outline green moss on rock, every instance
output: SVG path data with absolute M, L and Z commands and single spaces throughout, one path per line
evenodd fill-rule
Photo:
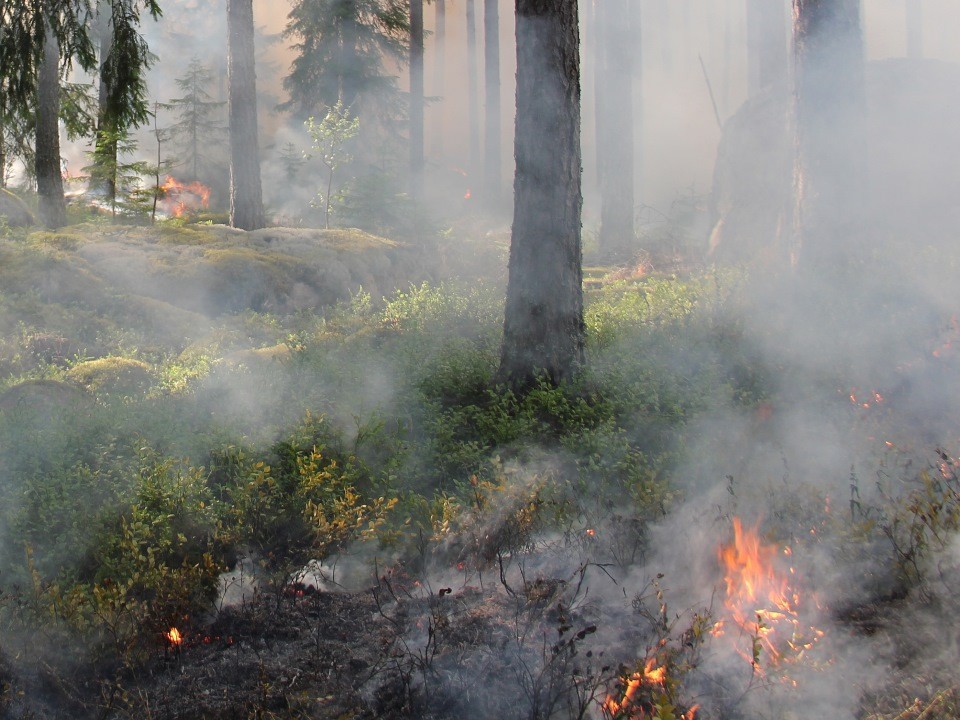
M 114 356 L 87 361 L 77 364 L 67 372 L 67 379 L 95 393 L 135 395 L 145 393 L 152 384 L 153 378 L 150 366 L 142 361 Z

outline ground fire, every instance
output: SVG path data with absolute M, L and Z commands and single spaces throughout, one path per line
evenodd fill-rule
M 733 518 L 734 538 L 732 544 L 720 545 L 718 555 L 725 582 L 724 617 L 715 624 L 712 632 L 715 637 L 727 636 L 728 626 L 736 628 L 737 653 L 750 663 L 754 671 L 762 673 L 762 663 L 775 667 L 782 663 L 800 659 L 823 634 L 820 630 L 805 627 L 800 616 L 801 596 L 791 579 L 795 577 L 795 570 L 792 566 L 782 573 L 777 561 L 790 563 L 792 549 L 763 543 L 755 529 L 744 529 L 740 518 Z
M 666 666 L 656 666 L 656 658 L 649 658 L 642 669 L 621 680 L 622 691 L 619 700 L 610 694 L 601 705 L 604 717 L 628 720 L 644 720 L 657 717 L 658 704 L 656 700 L 656 695 L 662 695 L 666 677 Z M 680 720 L 694 720 L 697 712 L 696 705 L 680 716 Z
M 171 217 L 181 217 L 189 213 L 208 208 L 211 194 L 211 189 L 198 181 L 194 181 L 190 183 L 184 183 L 168 175 L 162 186 L 163 194 L 161 201 L 161 206 Z

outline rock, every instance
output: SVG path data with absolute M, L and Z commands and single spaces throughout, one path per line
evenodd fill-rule
M 8 225 L 15 227 L 27 227 L 37 224 L 34 216 L 27 205 L 18 197 L 5 189 L 0 189 L 0 216 L 5 217 Z

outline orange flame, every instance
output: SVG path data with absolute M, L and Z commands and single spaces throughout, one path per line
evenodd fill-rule
M 173 217 L 181 217 L 189 212 L 208 208 L 211 194 L 211 189 L 198 181 L 187 184 L 181 182 L 169 174 L 161 188 L 164 192 L 162 203 L 166 211 Z
M 726 598 L 725 605 L 729 619 L 752 641 L 749 650 L 738 648 L 737 652 L 752 665 L 755 671 L 759 671 L 760 653 L 764 652 L 774 667 L 785 659 L 785 653 L 790 651 L 793 658 L 797 658 L 806 650 L 810 649 L 823 632 L 813 628 L 801 633 L 799 610 L 801 599 L 796 589 L 791 587 L 788 578 L 796 574 L 791 566 L 787 574 L 778 573 L 776 560 L 781 554 L 787 559 L 792 557 L 792 549 L 762 543 L 756 530 L 745 530 L 739 518 L 733 518 L 734 539 L 732 544 L 721 546 L 718 551 L 719 560 L 725 573 Z M 724 623 L 721 619 L 714 627 L 713 634 L 719 636 L 724 634 Z
M 180 646 L 183 641 L 182 635 L 178 629 L 174 627 L 169 630 L 166 634 L 166 637 L 170 644 L 174 646 Z
M 633 705 L 635 694 L 645 685 L 663 685 L 665 678 L 665 667 L 654 667 L 655 659 L 649 658 L 643 669 L 626 678 L 625 687 L 621 701 L 609 695 L 602 705 L 603 710 L 611 717 L 618 717 Z M 627 717 L 645 718 L 643 709 L 638 709 L 639 714 L 632 713 Z

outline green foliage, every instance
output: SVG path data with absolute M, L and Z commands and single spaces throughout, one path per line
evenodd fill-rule
M 214 472 L 229 504 L 227 524 L 237 546 L 249 552 L 265 580 L 275 589 L 280 589 L 310 562 L 323 560 L 355 538 L 373 535 L 395 503 L 391 498 L 366 498 L 360 487 L 364 482 L 364 472 L 354 455 L 341 456 L 322 442 L 330 433 L 323 421 L 309 418 L 294 436 L 275 445 L 267 459 L 256 459 L 237 449 L 216 456 Z
M 339 99 L 329 110 L 321 122 L 317 123 L 313 117 L 308 118 L 305 124 L 313 142 L 312 147 L 327 170 L 327 181 L 326 190 L 318 195 L 318 200 L 324 207 L 325 227 L 329 229 L 335 171 L 342 165 L 352 160 L 347 144 L 359 133 L 360 121 L 358 117 L 351 117 L 349 108 L 345 108 Z
M 359 116 L 364 116 L 368 110 L 389 108 L 397 93 L 396 79 L 384 73 L 384 60 L 404 62 L 409 27 L 405 4 L 396 0 L 298 0 L 291 10 L 284 36 L 298 41 L 293 46 L 298 53 L 293 62 L 291 72 L 284 80 L 284 87 L 290 94 L 290 100 L 281 107 L 287 110 L 295 110 L 304 117 L 323 107 L 331 107 L 340 102 Z

